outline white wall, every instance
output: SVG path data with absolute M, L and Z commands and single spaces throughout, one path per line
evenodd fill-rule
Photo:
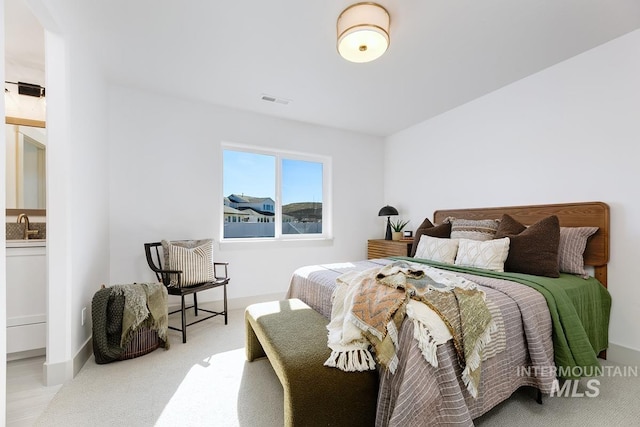
M 610 344 L 640 351 L 640 312 L 637 308 L 640 301 L 640 287 L 636 283 L 637 246 L 640 236 L 640 203 L 637 187 L 640 177 L 636 153 L 640 136 L 640 31 L 636 31 L 392 136 L 386 142 L 387 172 L 385 176 L 385 192 L 388 201 L 402 211 L 409 212 L 415 228 L 425 216 L 432 218 L 433 211 L 439 208 L 448 208 L 593 201 L 602 201 L 609 204 L 611 211 L 611 245 L 608 284 L 613 300 L 610 328 Z
M 6 314 L 0 317 L 0 415 L 3 421 L 0 421 L 0 424 L 4 423 L 6 411 Z M 0 313 L 6 313 L 6 247 L 5 243 L 6 237 L 6 229 L 0 230 L 0 257 L 0 271 L 3 272 L 0 276 Z M 0 149 L 0 188 L 6 188 L 6 155 L 5 150 Z M 0 120 L 0 147 L 6 147 L 5 135 L 5 125 L 4 120 Z M 0 22 L 4 22 L 4 0 L 0 0 Z M 4 197 L 0 197 L 0 212 L 4 212 L 6 208 L 6 202 Z M 4 59 L 0 66 L 0 77 L 4 82 L 5 72 Z M 5 105 L 3 101 L 0 105 L 0 117 L 5 117 Z M 0 57 L 4 58 L 4 43 L 0 43 Z
M 47 201 L 48 320 L 47 360 L 45 364 L 45 381 L 48 385 L 61 383 L 72 378 L 89 355 L 88 341 L 91 335 L 91 317 L 81 326 L 81 309 L 86 306 L 88 315 L 92 296 L 101 284 L 109 281 L 108 191 L 107 100 L 105 81 L 93 61 L 93 47 L 72 28 L 59 33 L 47 30 L 45 30 L 47 90 L 47 119 L 48 135 L 47 158 Z
M 91 336 L 91 324 L 90 319 L 81 327 L 81 308 L 86 306 L 89 312 L 91 298 L 104 282 L 109 280 L 109 200 L 107 196 L 109 188 L 109 176 L 108 161 L 109 153 L 107 121 L 107 90 L 105 81 L 95 62 L 92 58 L 94 47 L 85 45 L 75 36 L 71 45 L 69 77 L 72 82 L 71 89 L 70 154 L 69 175 L 72 185 L 70 211 L 71 251 L 73 255 L 72 278 L 71 322 L 74 333 L 71 344 L 76 350 Z
M 216 246 L 215 258 L 230 262 L 229 299 L 234 299 L 277 294 L 284 297 L 293 270 L 304 265 L 366 258 L 366 240 L 383 235 L 384 223 L 376 214 L 383 204 L 381 171 L 383 148 L 383 139 L 203 104 L 117 86 L 112 86 L 109 97 L 110 198 L 110 276 L 112 284 L 155 279 L 145 261 L 143 243 L 165 239 L 183 239 L 212 237 L 218 242 L 223 198 L 221 186 L 221 142 L 233 142 L 331 156 L 333 172 L 333 208 L 334 238 L 332 242 L 300 242 L 292 243 L 260 242 Z M 213 291 L 201 295 L 203 299 L 221 299 L 221 292 Z

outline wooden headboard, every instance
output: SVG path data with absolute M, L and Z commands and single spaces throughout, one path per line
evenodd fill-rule
M 469 219 L 499 219 L 504 213 L 508 214 L 518 221 L 526 225 L 530 225 L 550 215 L 557 215 L 561 226 L 570 227 L 597 226 L 598 230 L 588 241 L 584 255 L 585 265 L 594 266 L 594 275 L 606 288 L 607 284 L 607 264 L 609 260 L 609 241 L 610 231 L 609 206 L 602 202 L 584 202 L 576 203 L 500 207 L 436 210 L 434 214 L 434 224 L 440 224 L 448 216 Z

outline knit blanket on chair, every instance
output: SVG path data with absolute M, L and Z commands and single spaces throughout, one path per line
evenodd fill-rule
M 402 261 L 398 261 L 381 268 L 377 267 L 361 272 L 346 273 L 338 278 L 338 286 L 334 292 L 331 320 L 328 326 L 328 344 L 332 352 L 325 365 L 347 371 L 361 371 L 375 369 L 377 363 L 394 374 L 398 364 L 398 330 L 406 315 L 414 323 L 414 337 L 426 361 L 434 367 L 438 365 L 436 354 L 439 345 L 452 339 L 462 369 L 462 379 L 472 396 L 477 398 L 483 349 L 491 340 L 490 334 L 496 331 L 496 325 L 486 304 L 484 292 L 478 289 L 476 284 L 452 273 L 427 266 L 419 266 Z

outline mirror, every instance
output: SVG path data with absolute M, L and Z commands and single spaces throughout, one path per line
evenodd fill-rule
M 46 147 L 47 139 L 45 125 L 43 121 L 6 117 L 6 202 L 7 214 L 15 210 L 19 212 L 36 210 L 44 215 L 46 204 Z

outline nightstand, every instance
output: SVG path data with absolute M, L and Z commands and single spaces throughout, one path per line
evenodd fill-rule
M 368 259 L 381 258 L 392 256 L 410 256 L 411 249 L 413 243 L 413 239 L 393 240 L 373 239 L 368 241 L 368 250 L 367 255 Z

